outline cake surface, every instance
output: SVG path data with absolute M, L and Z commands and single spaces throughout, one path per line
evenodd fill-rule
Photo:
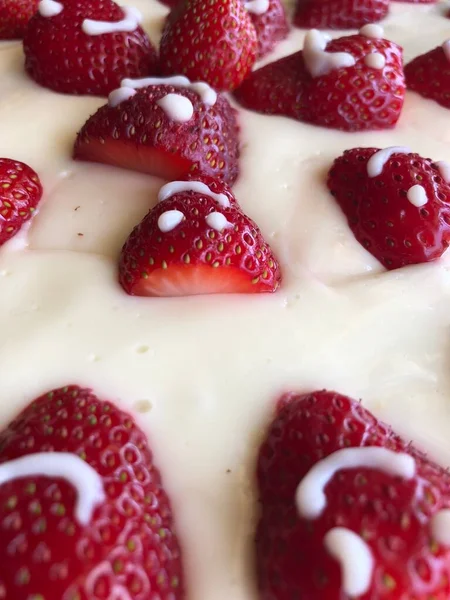
M 71 152 L 76 132 L 105 99 L 59 95 L 36 85 L 23 71 L 23 53 L 19 41 L 0 44 L 0 155 L 24 161 L 39 173 L 45 192 L 41 208 L 28 229 L 0 249 L 0 419 L 3 426 L 33 398 L 47 390 L 70 383 L 91 387 L 99 394 L 134 414 L 151 440 L 172 504 L 184 553 L 189 598 L 197 600 L 257 600 L 251 565 L 257 500 L 253 484 L 257 448 L 278 396 L 289 390 L 335 389 L 364 401 L 366 407 L 443 464 L 450 465 L 449 309 L 450 279 L 448 254 L 436 262 L 388 272 L 359 245 L 326 187 L 326 174 L 333 160 L 346 149 L 359 146 L 405 146 L 436 161 L 450 157 L 447 109 L 408 91 L 400 121 L 394 130 L 366 133 L 341 133 L 280 118 L 255 114 L 239 108 L 242 143 L 241 176 L 233 189 L 244 210 L 257 222 L 280 261 L 285 281 L 274 296 L 213 296 L 165 299 L 127 297 L 117 283 L 117 256 L 129 232 L 155 202 L 162 180 L 114 168 L 71 161 Z M 441 5 L 413 5 L 392 3 L 389 17 L 382 22 L 386 37 L 404 46 L 405 62 L 447 39 L 450 24 Z M 144 16 L 144 27 L 156 44 L 167 9 L 153 0 L 122 2 L 139 8 Z M 294 30 L 265 62 L 300 49 L 305 31 Z

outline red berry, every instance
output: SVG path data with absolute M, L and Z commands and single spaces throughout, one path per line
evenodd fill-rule
M 238 126 L 236 120 L 236 112 L 225 97 L 219 95 L 213 106 L 206 105 L 197 92 L 185 87 L 175 87 L 171 85 L 154 85 L 137 90 L 137 94 L 115 106 L 106 104 L 90 117 L 77 136 L 74 151 L 74 158 L 109 164 L 151 174 L 168 179 L 180 179 L 188 173 L 204 173 L 232 183 L 236 180 L 239 170 L 238 162 L 239 154 Z M 169 117 L 157 101 L 171 93 L 183 96 L 189 99 L 194 109 L 192 117 L 186 122 L 178 122 Z
M 258 44 L 258 59 L 271 52 L 280 41 L 287 37 L 290 29 L 284 6 L 281 0 L 267 0 L 268 8 L 264 12 L 259 13 L 260 4 L 264 4 L 264 0 L 251 0 L 243 5 L 247 7 L 248 12 L 256 31 Z
M 294 25 L 304 28 L 333 29 L 345 29 L 358 28 L 365 24 L 373 23 L 381 20 L 387 15 L 389 6 L 389 0 L 297 0 L 296 11 L 294 17 Z
M 24 600 L 47 598 L 91 600 L 99 598 L 125 597 L 131 600 L 141 600 L 149 598 L 181 600 L 185 597 L 179 545 L 173 531 L 173 522 L 170 505 L 145 436 L 129 416 L 108 402 L 100 400 L 89 390 L 72 386 L 53 391 L 35 400 L 0 434 L 0 463 L 35 453 L 64 452 L 78 456 L 97 472 L 101 479 L 105 500 L 95 506 L 89 525 L 81 524 L 74 511 L 77 492 L 67 479 L 38 475 L 29 475 L 0 485 L 0 527 L 2 543 L 0 549 L 0 590 L 4 599 Z
M 38 205 L 42 195 L 42 187 L 38 175 L 27 165 L 21 162 L 4 158 L 0 158 L 0 246 L 12 238 L 21 228 L 23 224 L 31 218 Z
M 355 62 L 354 66 L 340 67 L 322 75 L 313 77 L 307 68 L 302 51 L 273 62 L 252 73 L 235 93 L 240 103 L 246 107 L 267 114 L 284 115 L 298 120 L 341 130 L 354 131 L 391 128 L 397 123 L 403 104 L 405 87 L 402 64 L 402 49 L 394 43 L 383 39 L 374 39 L 361 35 L 356 35 L 332 40 L 326 46 L 326 54 L 344 52 L 351 55 Z M 374 68 L 366 64 L 366 56 L 376 54 L 381 63 L 381 68 Z
M 0 0 L 0 40 L 5 39 L 19 39 L 23 37 L 29 21 L 36 11 L 38 7 L 38 0 Z
M 395 153 L 388 158 L 377 176 L 369 176 L 368 160 L 380 150 L 374 148 L 355 148 L 347 151 L 335 160 L 328 176 L 328 187 L 342 209 L 357 240 L 388 269 L 400 268 L 406 265 L 426 262 L 439 258 L 447 248 L 450 240 L 450 186 L 445 180 L 437 164 L 416 154 Z M 410 192 L 412 186 L 419 186 Z
M 407 88 L 416 92 L 426 98 L 430 98 L 445 107 L 450 109 L 450 43 L 448 44 L 448 58 L 442 45 L 426 53 L 415 58 L 405 66 L 405 73 Z
M 87 19 L 98 21 L 113 22 L 121 21 L 125 16 L 124 10 L 111 0 L 62 0 L 63 8 L 61 12 L 51 17 L 44 17 L 38 12 L 31 21 L 24 39 L 25 67 L 32 78 L 41 85 L 62 93 L 77 94 L 107 95 L 110 91 L 118 87 L 122 79 L 128 77 L 140 77 L 157 72 L 157 54 L 144 30 L 139 25 L 132 31 L 125 31 L 95 35 L 89 35 L 83 31 L 83 22 Z
M 241 0 L 186 0 L 175 7 L 166 23 L 161 40 L 160 49 L 161 68 L 164 74 L 183 74 L 195 81 L 205 81 L 218 90 L 232 90 L 240 84 L 251 70 L 257 55 L 257 38 L 255 28 Z
M 386 425 L 380 422 L 357 402 L 334 392 L 322 391 L 304 395 L 290 394 L 283 398 L 260 450 L 257 473 L 260 493 L 261 515 L 256 538 L 257 569 L 261 600 L 290 600 L 295 597 L 311 600 L 341 600 L 350 596 L 345 592 L 340 565 L 327 550 L 324 537 L 335 527 L 345 528 L 358 535 L 374 558 L 367 592 L 357 595 L 359 600 L 447 599 L 450 593 L 450 549 L 440 545 L 431 537 L 430 518 L 440 510 L 450 506 L 450 478 L 447 472 L 398 436 Z M 325 506 L 313 519 L 300 516 L 296 498 L 297 488 L 309 471 L 323 459 L 342 449 L 368 447 L 383 447 L 395 453 L 404 453 L 414 458 L 415 476 L 404 478 L 370 467 L 341 468 L 324 484 Z
M 272 252 L 255 223 L 240 211 L 235 200 L 229 202 L 231 191 L 219 182 L 210 190 L 227 196 L 220 203 L 205 192 L 181 190 L 159 202 L 133 231 L 123 247 L 119 267 L 119 281 L 128 294 L 143 296 L 178 296 L 219 293 L 255 293 L 276 291 L 281 281 L 280 269 Z

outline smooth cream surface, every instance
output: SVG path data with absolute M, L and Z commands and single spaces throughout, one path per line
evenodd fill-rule
M 147 432 L 172 501 L 183 548 L 190 600 L 257 600 L 251 569 L 252 534 L 257 516 L 253 478 L 257 448 L 278 396 L 285 391 L 331 388 L 361 399 L 369 409 L 448 466 L 450 462 L 450 256 L 428 265 L 387 272 L 356 242 L 325 184 L 326 170 L 343 149 L 359 146 L 406 146 L 436 160 L 450 160 L 449 111 L 410 92 L 400 121 L 395 130 L 352 135 L 240 110 L 242 133 L 242 175 L 234 189 L 243 209 L 257 222 L 280 261 L 285 282 L 275 295 L 147 299 L 127 297 L 117 283 L 116 262 L 121 246 L 132 228 L 155 203 L 162 180 L 114 168 L 71 161 L 71 150 L 77 130 L 105 99 L 59 95 L 34 84 L 24 73 L 20 43 L 0 44 L 0 155 L 25 161 L 40 174 L 45 190 L 42 206 L 27 233 L 0 249 L 0 424 L 5 424 L 37 394 L 70 382 L 93 387 L 97 394 L 132 412 Z M 404 45 L 406 60 L 447 40 L 450 27 L 443 5 L 394 4 L 384 24 L 386 36 Z M 132 1 L 143 13 L 145 27 L 155 43 L 167 9 L 151 0 Z M 296 29 L 270 59 L 301 49 L 304 33 Z

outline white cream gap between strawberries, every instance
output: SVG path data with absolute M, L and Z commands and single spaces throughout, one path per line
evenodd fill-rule
M 338 471 L 345 469 L 365 468 L 379 470 L 394 477 L 400 477 L 404 479 L 409 479 L 413 477 L 416 471 L 414 459 L 408 454 L 395 452 L 382 447 L 357 447 L 338 450 L 315 464 L 299 484 L 296 493 L 296 505 L 301 518 L 312 519 L 318 518 L 326 507 L 325 487 Z
M 117 258 L 124 240 L 153 205 L 164 181 L 118 168 L 71 160 L 70 147 L 77 129 L 106 101 L 102 98 L 54 94 L 24 75 L 21 42 L 0 43 L 1 115 L 0 155 L 25 161 L 38 171 L 45 189 L 43 203 L 21 247 L 11 243 L 0 248 L 0 426 L 5 426 L 29 401 L 52 388 L 74 382 L 92 387 L 100 397 L 111 399 L 138 419 L 149 440 L 172 503 L 188 580 L 188 600 L 258 600 L 253 568 L 254 532 L 258 516 L 257 490 L 253 486 L 257 448 L 280 394 L 287 390 L 333 389 L 360 399 L 366 407 L 445 466 L 450 465 L 450 393 L 448 332 L 450 328 L 450 254 L 434 263 L 387 272 L 355 240 L 342 213 L 326 189 L 324 177 L 332 162 L 347 148 L 405 146 L 428 158 L 450 160 L 449 110 L 408 91 L 402 116 L 396 129 L 350 134 L 238 109 L 242 143 L 241 174 L 234 188 L 243 210 L 256 221 L 280 261 L 285 280 L 277 294 L 154 299 L 127 297 L 117 282 Z M 405 63 L 449 37 L 448 20 L 442 15 L 444 6 L 392 3 L 384 23 L 387 37 L 405 47 Z M 139 0 L 146 29 L 156 44 L 168 9 L 155 0 Z M 288 39 L 277 47 L 270 60 L 301 50 L 305 32 L 293 27 Z
M 61 13 L 63 9 L 63 5 L 61 3 L 54 0 L 41 0 L 38 5 L 38 11 L 41 16 L 48 18 L 55 16 Z
M 342 586 L 344 593 L 353 598 L 363 595 L 368 592 L 371 583 L 374 565 L 374 560 L 372 552 L 367 543 L 358 535 L 349 529 L 340 527 L 336 527 L 328 531 L 324 537 L 324 545 L 331 556 L 340 563 L 342 576 Z
M 136 30 L 142 21 L 142 14 L 136 7 L 123 7 L 124 17 L 122 20 L 114 22 L 99 21 L 90 19 L 85 19 L 82 24 L 82 29 L 85 34 L 92 36 L 121 32 L 131 32 Z
M 75 517 L 80 524 L 85 526 L 89 524 L 96 506 L 102 503 L 106 498 L 101 477 L 91 466 L 75 454 L 63 452 L 43 452 L 28 455 L 0 464 L 0 485 L 4 484 L 19 478 L 38 476 L 53 478 L 62 478 L 69 482 L 77 491 L 77 499 L 75 509 Z

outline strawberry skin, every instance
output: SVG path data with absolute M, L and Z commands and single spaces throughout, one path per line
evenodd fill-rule
M 402 64 L 402 49 L 395 43 L 382 39 L 373 39 L 360 35 L 354 35 L 329 41 L 326 52 L 346 52 L 351 54 L 357 63 L 353 66 L 339 68 L 319 77 L 313 78 L 306 68 L 301 51 L 271 63 L 252 73 L 235 93 L 236 98 L 244 107 L 266 114 L 281 115 L 322 126 L 347 131 L 356 131 L 391 128 L 395 125 L 400 115 L 404 100 L 405 86 Z M 382 54 L 386 62 L 382 69 L 369 68 L 365 63 L 365 57 L 372 53 Z
M 31 218 L 39 203 L 42 195 L 42 187 L 38 175 L 27 165 L 21 162 L 5 158 L 0 158 L 0 246 L 12 238 L 21 228 L 23 224 Z
M 250 71 L 256 59 L 258 48 L 256 30 L 241 0 L 186 0 L 175 7 L 166 23 L 160 43 L 160 53 L 161 69 L 164 74 L 183 74 L 193 81 L 205 81 L 217 90 L 231 90 L 237 88 Z
M 0 40 L 17 39 L 21 39 L 24 35 L 29 21 L 36 11 L 38 7 L 38 0 L 0 0 Z
M 260 15 L 249 11 L 249 14 L 256 31 L 258 43 L 258 58 L 261 58 L 271 52 L 279 42 L 286 38 L 290 29 L 286 15 L 284 6 L 281 0 L 269 0 L 268 10 Z
M 58 14 L 50 18 L 42 16 L 38 13 L 34 16 L 24 37 L 25 67 L 30 76 L 41 85 L 61 93 L 95 95 L 106 96 L 109 92 L 118 87 L 123 78 L 136 78 L 158 72 L 157 53 L 143 29 L 139 25 L 133 32 L 120 32 L 97 35 L 88 35 L 81 29 L 84 19 L 110 22 L 119 21 L 124 18 L 124 11 L 112 0 L 62 0 L 63 10 Z
M 440 46 L 428 52 L 415 58 L 405 66 L 405 73 L 407 88 L 417 93 L 426 98 L 432 99 L 447 108 L 450 108 L 450 61 L 446 56 L 442 46 Z
M 358 600 L 446 600 L 450 592 L 450 552 L 431 540 L 429 525 L 430 517 L 450 503 L 450 478 L 447 471 L 435 464 L 352 399 L 333 392 L 320 391 L 309 394 L 287 394 L 282 400 L 260 450 L 257 471 L 260 494 L 261 513 L 256 542 L 258 580 L 261 600 L 290 600 L 295 597 L 313 600 L 343 600 L 349 597 L 342 590 L 340 566 L 325 549 L 324 535 L 335 526 L 347 528 L 362 536 L 374 556 L 374 568 L 369 592 L 358 596 Z M 340 449 L 364 446 L 381 446 L 396 452 L 409 453 L 416 461 L 416 474 L 412 479 L 404 480 L 374 469 L 365 468 L 345 469 L 338 471 L 325 487 L 326 507 L 318 518 L 307 520 L 299 516 L 295 500 L 297 486 L 316 463 Z
M 429 159 L 423 158 L 416 154 L 394 154 L 386 163 L 380 175 L 370 178 L 367 172 L 367 164 L 370 158 L 379 149 L 373 148 L 355 148 L 347 151 L 335 160 L 328 176 L 328 188 L 342 209 L 348 220 L 349 225 L 357 240 L 388 269 L 400 268 L 406 265 L 427 262 L 439 258 L 447 248 L 450 240 L 450 186 L 443 179 L 436 165 Z M 424 188 L 428 201 L 423 207 L 414 206 L 407 198 L 407 192 L 413 186 L 419 184 Z
M 204 173 L 233 183 L 238 176 L 239 134 L 235 111 L 224 97 L 219 95 L 214 106 L 207 106 L 203 104 L 198 94 L 188 89 L 163 84 L 139 89 L 134 96 L 114 107 L 107 104 L 99 109 L 86 123 L 78 134 L 74 150 L 74 158 L 104 163 L 131 169 L 174 180 L 183 178 L 187 173 Z M 187 122 L 182 123 L 171 120 L 156 102 L 170 93 L 186 96 L 194 107 L 193 117 Z
M 280 269 L 272 252 L 255 223 L 240 211 L 235 201 L 228 207 L 222 207 L 208 195 L 192 191 L 186 191 L 177 193 L 156 205 L 133 231 L 122 249 L 119 266 L 119 280 L 127 294 L 145 296 L 178 296 L 220 293 L 256 293 L 276 291 L 281 281 Z M 158 223 L 162 214 L 170 211 L 180 211 L 184 219 L 170 231 L 162 232 Z M 208 216 L 218 212 L 227 219 L 227 224 L 220 232 L 208 223 Z
M 0 463 L 37 452 L 68 452 L 78 455 L 97 471 L 102 478 L 106 500 L 95 508 L 91 522 L 85 527 L 74 518 L 75 489 L 65 480 L 34 476 L 13 480 L 0 486 L 0 526 L 2 542 L 0 549 L 0 596 L 5 599 L 24 600 L 48 598 L 89 600 L 125 597 L 130 600 L 180 600 L 185 598 L 178 542 L 172 531 L 173 525 L 170 506 L 145 436 L 129 416 L 110 403 L 98 399 L 90 390 L 69 386 L 51 392 L 35 400 L 0 434 Z
M 389 0 L 298 0 L 294 17 L 294 25 L 303 28 L 334 29 L 344 29 L 359 28 L 365 24 L 374 23 L 386 17 L 389 6 Z

